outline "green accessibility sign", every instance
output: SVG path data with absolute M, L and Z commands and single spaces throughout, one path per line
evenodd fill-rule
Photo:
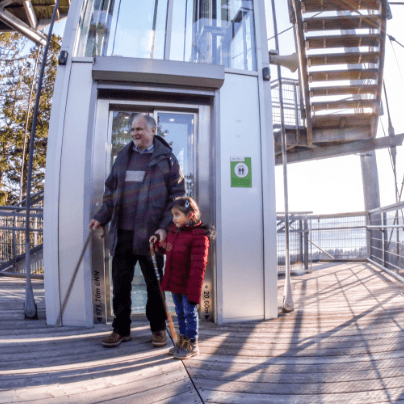
M 252 187 L 251 159 L 250 157 L 246 157 L 242 158 L 231 157 L 231 187 Z

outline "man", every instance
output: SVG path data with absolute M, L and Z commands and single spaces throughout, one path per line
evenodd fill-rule
M 155 137 L 157 124 L 151 116 L 139 114 L 132 120 L 132 141 L 118 155 L 106 181 L 102 207 L 90 222 L 89 229 L 95 229 L 111 221 L 109 233 L 110 248 L 112 259 L 113 302 L 114 318 L 112 325 L 114 331 L 101 342 L 106 347 L 115 347 L 126 341 L 130 341 L 131 290 L 135 263 L 139 262 L 147 287 L 146 315 L 150 323 L 152 334 L 152 342 L 154 346 L 163 346 L 167 344 L 166 325 L 166 315 L 150 254 L 148 239 L 155 233 L 164 242 L 171 218 L 170 203 L 177 197 L 185 195 L 184 177 L 178 162 L 169 145 L 160 137 Z M 156 255 L 161 277 L 164 257 Z

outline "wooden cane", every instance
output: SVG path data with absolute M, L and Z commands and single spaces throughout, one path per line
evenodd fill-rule
M 76 277 L 85 252 L 90 241 L 92 233 L 95 230 L 91 229 L 90 230 L 82 250 L 78 261 L 76 266 L 68 289 L 65 297 L 61 306 L 61 309 L 55 324 L 57 326 L 61 325 L 61 320 L 65 309 Z M 101 227 L 102 233 L 99 237 L 102 238 L 104 237 L 104 229 L 102 228 Z
M 169 324 L 170 331 L 175 345 L 177 342 L 177 335 L 174 326 L 172 318 L 168 309 L 165 297 L 165 294 L 161 288 L 160 280 L 160 276 L 157 264 L 155 252 L 153 243 L 150 243 L 150 251 L 156 276 L 159 287 L 159 288 L 163 301 L 166 314 Z

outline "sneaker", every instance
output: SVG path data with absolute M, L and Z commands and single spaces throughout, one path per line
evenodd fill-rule
M 125 337 L 113 331 L 109 336 L 102 339 L 102 343 L 104 347 L 115 347 L 119 346 L 122 342 L 126 342 L 131 340 L 132 339 L 131 335 Z
M 184 337 L 180 335 L 177 342 L 175 346 L 169 349 L 168 352 L 171 355 L 173 355 L 178 351 L 182 344 L 185 338 Z
M 186 359 L 199 355 L 198 341 L 191 342 L 191 341 L 187 339 L 184 339 L 183 343 L 179 349 L 175 354 L 174 352 L 174 358 L 179 359 Z
M 154 347 L 161 347 L 166 345 L 167 343 L 167 337 L 166 330 L 162 330 L 162 331 L 153 332 L 152 335 L 152 343 Z

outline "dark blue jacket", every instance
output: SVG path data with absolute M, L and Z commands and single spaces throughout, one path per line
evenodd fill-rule
M 180 166 L 170 147 L 163 138 L 155 135 L 153 153 L 145 174 L 138 199 L 136 215 L 134 219 L 134 231 L 135 235 L 133 249 L 135 254 L 145 255 L 149 253 L 149 238 L 158 228 L 168 230 L 172 217 L 170 207 L 173 200 L 177 197 L 185 196 L 185 186 L 184 177 Z M 124 188 L 126 169 L 128 163 L 133 152 L 133 142 L 129 142 L 118 155 L 112 167 L 111 172 L 106 181 L 102 207 L 94 217 L 103 227 L 111 221 L 108 237 L 110 252 L 113 257 L 117 243 L 118 219 Z

